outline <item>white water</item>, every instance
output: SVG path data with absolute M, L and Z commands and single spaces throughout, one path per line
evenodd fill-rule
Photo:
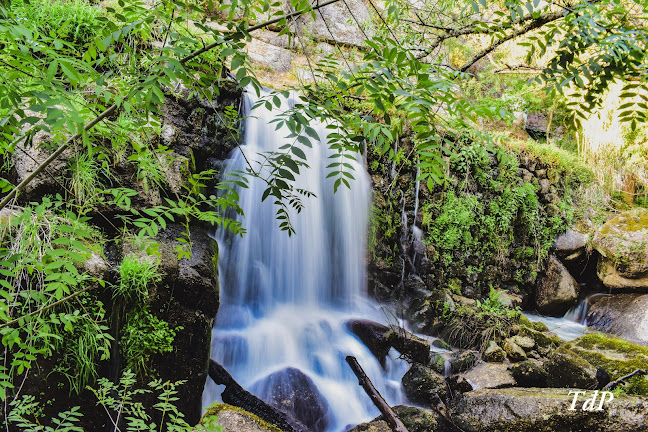
M 346 426 L 369 420 L 379 414 L 361 388 L 345 360 L 346 355 L 354 355 L 377 388 L 391 404 L 402 402 L 399 382 L 407 367 L 403 361 L 391 359 L 385 372 L 367 348 L 345 328 L 344 323 L 349 318 L 367 318 L 384 322 L 378 308 L 365 298 L 365 265 L 367 221 L 370 202 L 370 181 L 362 164 L 348 160 L 354 167 L 350 191 L 342 185 L 334 195 L 332 178 L 327 179 L 327 165 L 338 160 L 329 158 L 331 153 L 326 143 L 313 143 L 313 149 L 299 146 L 305 151 L 310 168 L 302 168 L 294 184 L 317 195 L 312 198 L 302 198 L 306 208 L 300 213 L 292 212 L 290 217 L 297 234 L 291 237 L 279 228 L 272 196 L 262 203 L 261 198 L 266 184 L 253 178 L 247 189 L 239 189 L 240 204 L 246 214 L 242 222 L 249 232 L 242 237 L 235 237 L 223 230 L 218 233 L 221 306 L 212 335 L 212 358 L 222 364 L 244 388 L 249 389 L 257 382 L 272 373 L 287 367 L 298 368 L 312 379 L 328 402 L 330 421 L 329 431 L 343 431 Z M 255 170 L 259 172 L 263 152 L 278 151 L 279 147 L 295 139 L 287 140 L 288 131 L 269 123 L 277 114 L 259 107 L 250 114 L 251 99 L 248 95 L 243 151 Z M 245 170 L 248 166 L 242 152 L 235 149 L 225 171 Z M 219 399 L 222 388 L 208 381 L 203 396 L 203 407 Z M 322 140 L 330 131 L 322 124 L 311 124 Z M 282 101 L 285 110 L 291 101 Z

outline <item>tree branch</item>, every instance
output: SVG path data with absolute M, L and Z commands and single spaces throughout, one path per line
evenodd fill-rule
M 4 208 L 10 202 L 39 174 L 49 165 L 61 155 L 74 141 L 82 137 L 82 133 L 77 133 L 65 142 L 28 176 L 0 201 L 0 209 Z M 300 15 L 312 10 L 316 10 L 341 0 L 329 0 L 319 4 L 315 5 L 253 26 L 246 30 L 250 32 L 261 29 L 280 21 L 295 16 Z M 90 122 L 84 126 L 83 130 L 88 131 L 107 117 L 118 111 L 119 107 L 114 103 Z M 215 48 L 221 46 L 222 42 L 217 41 L 195 51 L 181 59 L 179 63 L 183 64 L 202 54 Z M 225 35 L 225 40 L 232 38 L 232 35 Z M 142 87 L 135 88 L 134 92 L 140 91 Z M 129 95 L 124 100 L 129 99 Z

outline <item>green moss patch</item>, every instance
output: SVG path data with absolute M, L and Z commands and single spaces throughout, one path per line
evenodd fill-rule
M 241 408 L 230 405 L 223 403 L 218 403 L 209 407 L 206 412 L 201 419 L 200 424 L 206 423 L 206 419 L 211 417 L 218 416 L 224 411 L 233 411 L 238 412 L 243 414 L 251 419 L 261 427 L 271 432 L 282 432 L 277 427 L 261 419 L 257 416 Z
M 648 348 L 633 344 L 623 339 L 615 338 L 600 334 L 590 334 L 568 343 L 566 347 L 577 353 L 594 366 L 602 368 L 610 375 L 611 379 L 615 380 L 636 370 L 648 368 Z M 648 395 L 648 379 L 644 376 L 636 376 L 627 381 L 626 392 L 630 394 Z

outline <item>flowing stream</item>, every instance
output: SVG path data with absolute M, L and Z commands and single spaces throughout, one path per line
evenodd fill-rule
M 295 367 L 310 378 L 325 400 L 326 418 L 315 428 L 322 431 L 341 431 L 352 425 L 368 420 L 379 414 L 344 360 L 347 355 L 354 355 L 378 389 L 391 405 L 402 401 L 400 379 L 408 366 L 400 360 L 388 359 L 385 371 L 362 343 L 346 329 L 345 321 L 352 318 L 366 318 L 385 322 L 384 313 L 365 296 L 366 274 L 366 237 L 370 199 L 370 182 L 362 162 L 351 162 L 354 167 L 350 190 L 342 185 L 334 195 L 332 178 L 326 178 L 330 171 L 325 167 L 338 160 L 330 158 L 331 152 L 325 142 L 318 143 L 314 139 L 312 149 L 299 145 L 306 153 L 309 168 L 302 167 L 294 186 L 313 192 L 317 197 L 301 197 L 305 206 L 299 215 L 295 210 L 289 216 L 297 234 L 292 236 L 280 230 L 272 197 L 262 202 L 262 194 L 267 184 L 257 179 L 251 179 L 248 188 L 239 189 L 240 204 L 245 214 L 242 220 L 248 231 L 243 237 L 230 235 L 225 229 L 218 232 L 221 305 L 212 336 L 212 358 L 222 364 L 242 386 L 268 402 L 273 396 L 273 379 L 267 380 L 269 375 Z M 257 97 L 247 94 L 245 108 L 244 144 L 233 152 L 225 173 L 248 169 L 248 161 L 256 171 L 266 172 L 268 167 L 261 168 L 262 153 L 278 151 L 281 146 L 294 140 L 285 138 L 290 132 L 271 123 L 278 113 L 261 108 L 249 111 Z M 204 407 L 219 399 L 223 388 L 208 380 L 203 396 Z M 323 124 L 310 124 L 322 140 L 332 131 Z M 291 106 L 292 100 L 282 100 L 283 110 Z

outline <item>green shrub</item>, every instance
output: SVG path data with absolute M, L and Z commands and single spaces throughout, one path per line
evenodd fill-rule
M 124 258 L 119 268 L 120 278 L 120 283 L 114 286 L 114 294 L 122 297 L 125 299 L 136 299 L 140 301 L 145 301 L 148 296 L 148 289 L 149 285 L 159 282 L 162 276 L 158 271 L 159 263 L 156 258 L 149 256 L 139 256 L 132 252 Z
M 173 343 L 176 333 L 181 327 L 173 329 L 169 327 L 168 323 L 154 316 L 145 307 L 140 309 L 134 310 L 127 315 L 126 324 L 122 330 L 122 334 L 121 341 L 122 351 L 127 369 L 133 370 L 137 374 L 143 376 L 149 370 L 150 357 L 154 354 L 173 351 Z

